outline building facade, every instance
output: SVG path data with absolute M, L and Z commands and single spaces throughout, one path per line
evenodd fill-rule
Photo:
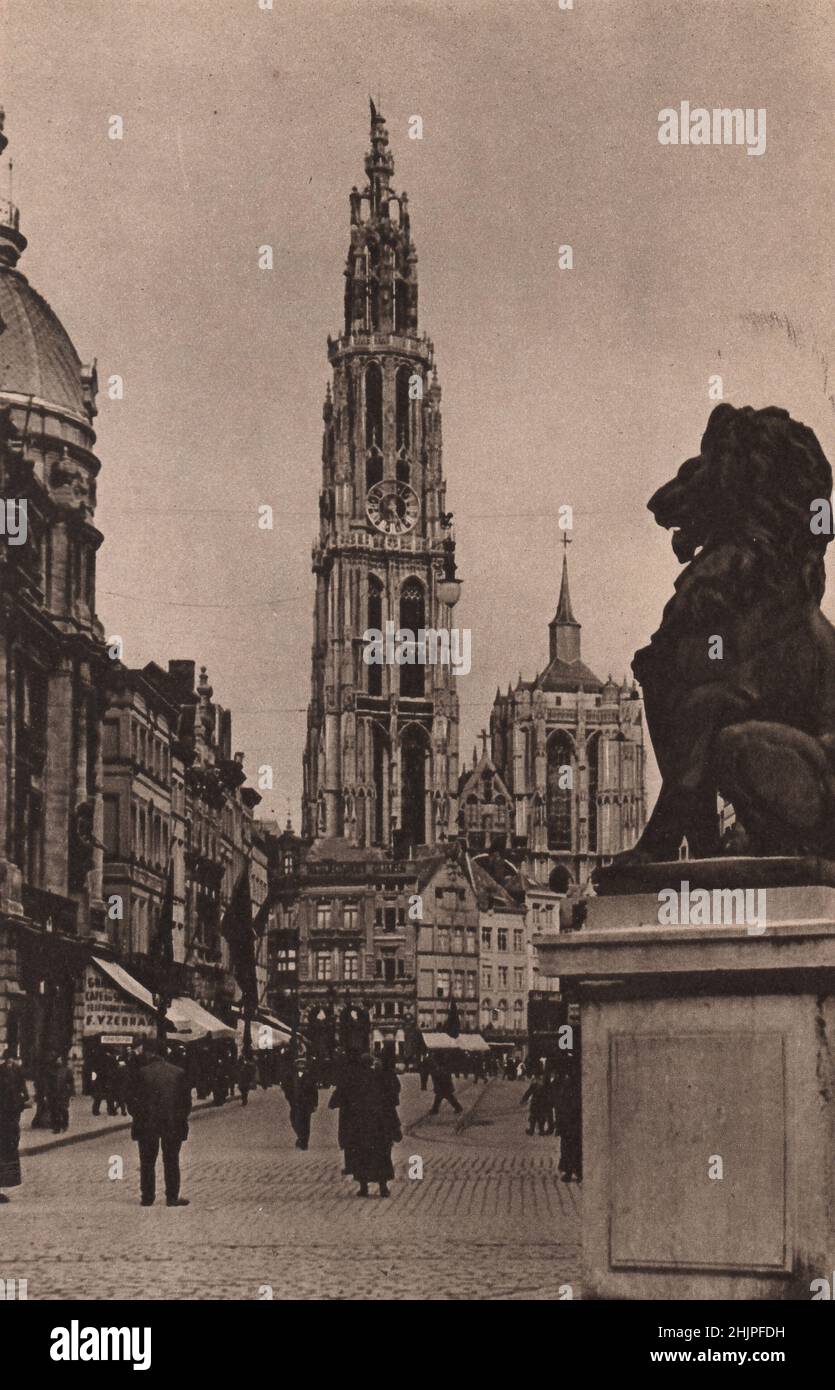
M 97 479 L 102 466 L 95 451 L 96 367 L 84 367 L 60 321 L 17 266 L 26 244 L 16 207 L 0 200 L 0 592 L 0 1045 L 19 1049 L 30 1077 L 54 1054 L 69 1055 L 78 1038 L 83 1007 L 83 970 L 91 944 L 101 946 L 109 937 L 102 887 L 101 720 L 113 667 L 96 612 L 96 556 L 103 537 L 95 525 Z M 7 145 L 0 111 L 0 154 Z
M 105 884 L 109 917 L 114 915 L 113 950 L 141 983 L 150 978 L 149 954 L 156 936 L 170 875 L 173 897 L 173 986 L 215 1012 L 226 1013 L 239 992 L 229 969 L 229 949 L 220 932 L 223 915 L 244 865 L 248 867 L 253 908 L 257 911 L 269 893 L 266 836 L 252 816 L 261 796 L 245 784 L 242 753 L 232 753 L 231 713 L 215 703 L 205 667 L 195 680 L 195 662 L 176 660 L 166 670 L 152 662 L 140 670 L 125 670 L 103 725 Z M 259 984 L 259 1002 L 266 1002 L 268 933 L 264 931 L 256 973 Z
M 479 1026 L 479 905 L 470 867 L 456 846 L 445 854 L 433 857 L 426 865 L 419 881 L 420 917 L 418 937 L 417 1002 L 418 1024 L 421 1031 L 444 1031 L 450 1012 L 450 1001 L 455 1001 L 461 1032 L 476 1033 Z
M 314 842 L 302 861 L 295 902 L 284 909 L 275 929 L 282 934 L 287 913 L 293 912 L 298 942 L 297 977 L 298 1005 L 302 1031 L 324 1017 L 334 1029 L 346 1004 L 362 1008 L 368 1015 L 367 1045 L 378 1055 L 388 1042 L 399 1057 L 406 1054 L 414 1029 L 418 925 L 415 902 L 419 893 L 419 861 L 393 858 L 380 849 L 362 851 L 339 840 Z M 331 1035 L 330 1048 L 337 1044 L 338 1034 Z
M 370 650 L 363 633 L 446 629 L 450 619 L 443 580 L 454 568 L 454 547 L 442 468 L 441 397 L 431 340 L 418 334 L 417 254 L 411 236 L 407 194 L 396 194 L 391 185 L 393 166 L 384 119 L 372 107 L 371 147 L 365 162 L 368 184 L 350 194 L 351 236 L 346 268 L 344 331 L 327 345 L 333 380 L 325 399 L 319 535 L 312 554 L 316 580 L 311 696 L 304 766 L 303 836 L 341 838 L 360 848 L 442 843 L 455 829 L 458 768 L 458 700 L 450 664 L 420 664 L 418 646 L 404 645 L 405 662 L 365 661 Z

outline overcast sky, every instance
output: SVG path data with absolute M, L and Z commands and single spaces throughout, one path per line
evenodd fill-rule
M 678 569 L 668 541 L 644 509 L 648 496 L 697 446 L 709 412 L 708 376 L 719 372 L 733 404 L 782 405 L 814 428 L 833 457 L 832 62 L 835 10 L 824 0 L 579 0 L 565 13 L 556 0 L 276 0 L 273 12 L 245 0 L 0 0 L 3 102 L 27 251 L 20 267 L 59 314 L 84 361 L 97 357 L 100 381 L 123 375 L 125 400 L 100 399 L 99 610 L 109 633 L 121 633 L 130 665 L 186 657 L 207 665 L 217 700 L 233 710 L 233 745 L 244 750 L 249 771 L 269 761 L 276 779 L 262 812 L 298 817 L 312 630 L 311 543 L 316 529 L 327 333 L 340 331 L 350 185 L 363 183 L 370 92 L 381 99 L 395 159 L 395 188 L 408 190 L 419 263 L 422 329 L 433 338 L 443 391 L 445 468 L 464 590 L 454 621 L 472 629 L 473 673 L 461 681 L 462 755 L 468 757 L 497 687 L 543 668 L 559 581 L 558 506 L 573 505 L 572 594 L 587 663 L 602 677 L 621 674 L 655 627 Z M 737 147 L 660 146 L 658 112 L 680 104 L 767 109 L 767 151 L 758 158 Z M 275 246 L 275 270 L 258 270 L 257 248 Z M 257 507 L 274 506 L 274 531 L 257 529 Z M 558 270 L 557 247 L 574 246 L 574 270 Z M 108 139 L 110 116 L 124 118 L 123 141 Z M 423 116 L 424 139 L 407 138 L 411 115 Z

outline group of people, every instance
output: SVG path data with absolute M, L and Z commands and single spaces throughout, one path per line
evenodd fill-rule
M 576 1066 L 557 1068 L 547 1066 L 534 1074 L 519 1104 L 529 1103 L 527 1135 L 552 1135 L 559 1138 L 561 1146 L 558 1166 L 563 1182 L 582 1181 L 580 1085 Z
M 342 1174 L 358 1181 L 358 1196 L 369 1197 L 369 1183 L 377 1184 L 381 1198 L 389 1197 L 388 1183 L 393 1179 L 392 1146 L 402 1138 L 398 1114 L 400 1087 L 393 1053 L 387 1052 L 374 1062 L 368 1053 L 353 1052 L 334 1058 L 334 1085 L 328 1108 L 338 1111 L 338 1145 L 343 1154 Z M 289 1108 L 289 1116 L 297 1148 L 307 1150 L 310 1141 L 311 1119 L 319 1103 L 319 1087 L 307 1059 L 302 1056 L 293 1059 L 287 1058 L 281 1083 Z
M 158 1155 L 162 1152 L 166 1201 L 169 1206 L 189 1205 L 180 1195 L 179 1149 L 187 1137 L 194 1079 L 175 1047 L 146 1038 L 127 1057 L 101 1058 L 90 1076 L 94 1115 L 104 1102 L 109 1114 L 131 1114 L 131 1135 L 139 1146 L 141 1203 L 148 1207 L 155 1201 L 155 1172 Z M 338 1111 L 338 1145 L 343 1154 L 342 1174 L 356 1179 L 360 1197 L 369 1196 L 369 1184 L 378 1185 L 380 1197 L 387 1197 L 394 1174 L 392 1147 L 403 1138 L 399 1118 L 400 1084 L 393 1051 L 386 1049 L 379 1058 L 355 1051 L 336 1057 L 329 1108 Z M 559 1167 L 564 1183 L 582 1180 L 580 1089 L 576 1065 L 546 1065 L 535 1071 L 520 1103 L 529 1105 L 527 1134 L 554 1135 L 561 1140 Z M 30 1102 L 20 1059 L 8 1048 L 0 1065 L 0 1203 L 9 1201 L 1 1189 L 20 1185 L 20 1116 Z M 290 1121 L 299 1150 L 308 1149 L 312 1117 L 319 1104 L 319 1086 L 311 1062 L 282 1048 L 273 1059 L 274 1072 L 288 1103 Z M 231 1047 L 216 1053 L 213 1072 L 207 1074 L 216 1104 L 222 1104 L 237 1086 L 244 1107 L 254 1086 L 271 1084 L 252 1055 L 238 1055 Z M 39 1080 L 38 1099 L 57 1134 L 68 1128 L 69 1100 L 74 1090 L 72 1072 L 62 1057 L 56 1057 Z M 438 1114 L 443 1100 L 458 1114 L 463 1110 L 455 1094 L 450 1059 L 439 1053 L 419 1065 L 422 1090 L 431 1079 L 434 1096 L 431 1114 Z

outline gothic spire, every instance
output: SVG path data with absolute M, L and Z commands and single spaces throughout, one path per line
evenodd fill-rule
M 353 187 L 350 194 L 351 243 L 346 266 L 345 331 L 348 335 L 367 332 L 417 336 L 417 254 L 411 239 L 407 194 L 394 191 L 391 183 L 394 167 L 385 120 L 370 99 L 370 148 L 365 158 L 366 185 L 361 189 Z
M 560 591 L 556 614 L 549 626 L 550 648 L 550 658 L 552 662 L 557 658 L 568 663 L 572 663 L 580 659 L 580 634 L 581 626 L 574 617 L 571 605 L 567 561 L 567 546 L 570 541 L 568 537 L 563 536 L 564 550 Z
M 562 572 L 560 592 L 556 616 L 557 622 L 572 624 L 576 623 L 571 606 L 567 561 L 567 554 L 563 553 Z

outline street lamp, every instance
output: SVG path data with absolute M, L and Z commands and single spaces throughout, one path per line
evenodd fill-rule
M 438 581 L 436 585 L 436 591 L 440 599 L 447 607 L 452 608 L 456 605 L 461 595 L 462 581 L 457 577 L 455 559 L 455 543 L 451 535 L 447 535 L 443 542 L 443 553 L 442 566 L 438 573 Z

